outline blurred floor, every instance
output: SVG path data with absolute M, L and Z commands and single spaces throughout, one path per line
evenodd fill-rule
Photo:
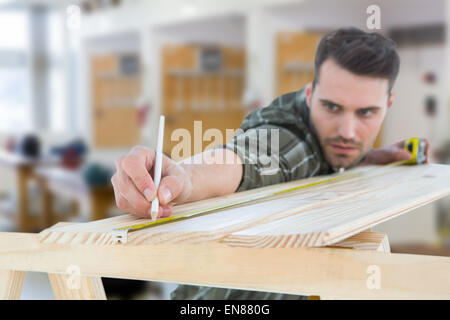
M 169 283 L 149 282 L 135 283 L 138 281 L 128 280 L 103 279 L 105 286 L 105 291 L 109 300 L 119 300 L 123 299 L 140 300 L 170 300 L 170 292 L 174 290 L 177 286 L 177 284 Z M 22 293 L 21 300 L 53 300 L 54 297 L 47 274 L 36 272 L 27 272 Z M 119 295 L 117 290 L 112 290 L 111 280 L 115 281 L 118 286 L 127 289 L 122 291 Z
M 104 279 L 106 293 L 109 300 L 127 299 L 136 300 L 170 300 L 170 292 L 174 290 L 177 286 L 177 284 L 170 283 L 148 282 L 142 282 L 142 284 L 136 284 L 136 281 L 128 280 Z M 21 300 L 53 300 L 54 296 L 51 288 L 47 274 L 35 272 L 28 272 L 26 276 L 22 293 Z M 111 280 L 113 280 L 123 288 L 127 288 L 119 296 L 117 290 L 111 291 Z M 137 291 L 134 293 L 133 287 Z M 144 290 L 140 291 L 143 287 Z

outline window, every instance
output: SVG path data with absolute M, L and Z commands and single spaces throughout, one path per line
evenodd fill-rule
M 0 132 L 11 133 L 35 129 L 42 130 L 47 130 L 54 133 L 62 133 L 68 130 L 69 114 L 68 85 L 73 86 L 73 81 L 68 76 L 67 54 L 68 43 L 63 11 L 59 7 L 51 8 L 43 6 L 23 6 L 19 7 L 0 9 Z
M 28 63 L 28 36 L 29 24 L 28 13 L 24 10 L 12 9 L 0 10 L 0 19 L 2 27 L 0 29 L 0 131 L 5 132 L 17 131 L 19 129 L 25 130 L 29 129 L 31 124 L 29 104 L 30 97 Z
M 65 38 L 65 27 L 62 14 L 56 10 L 49 10 L 47 17 L 47 26 L 46 26 L 48 38 L 47 48 L 48 52 L 47 88 L 48 92 L 48 103 L 49 129 L 53 132 L 64 132 L 67 128 L 68 119 L 67 118 L 67 113 L 68 109 L 66 91 L 66 76 L 65 51 L 66 47 Z

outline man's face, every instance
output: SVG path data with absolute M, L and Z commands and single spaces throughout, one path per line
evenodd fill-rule
M 318 83 L 316 83 L 314 91 L 312 91 L 312 84 L 308 84 L 306 88 L 307 103 L 310 109 L 312 123 L 320 142 L 325 158 L 330 165 L 337 168 L 347 168 L 355 164 L 372 148 L 387 111 L 393 101 L 393 93 L 388 97 L 388 87 L 389 83 L 387 79 L 355 75 L 339 66 L 333 59 L 328 59 L 321 65 Z

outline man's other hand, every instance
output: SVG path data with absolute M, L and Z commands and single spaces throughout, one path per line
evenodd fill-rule
M 408 151 L 404 149 L 405 139 L 393 145 L 369 151 L 365 158 L 363 162 L 360 163 L 360 166 L 369 165 L 382 165 L 391 163 L 399 161 L 406 161 L 411 159 L 412 155 Z M 429 157 L 429 143 L 424 139 L 428 143 L 425 151 L 426 155 L 426 163 L 428 163 Z

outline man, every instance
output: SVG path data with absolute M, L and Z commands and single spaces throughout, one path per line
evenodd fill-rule
M 163 160 L 162 179 L 157 194 L 149 171 L 154 165 L 155 151 L 142 147 L 136 147 L 126 156 L 119 158 L 116 162 L 117 171 L 112 179 L 118 207 L 124 211 L 148 218 L 151 202 L 157 195 L 161 203 L 159 217 L 168 217 L 171 213 L 170 203 L 184 203 L 297 179 L 334 173 L 342 168 L 346 169 L 365 164 L 381 164 L 410 159 L 410 154 L 403 149 L 403 142 L 376 150 L 371 150 L 386 115 L 394 100 L 394 95 L 391 91 L 398 73 L 400 61 L 393 41 L 375 33 L 367 33 L 355 28 L 344 28 L 330 33 L 322 38 L 318 46 L 315 59 L 315 80 L 299 91 L 286 94 L 278 98 L 267 107 L 256 110 L 247 116 L 241 126 L 243 133 L 235 135 L 229 143 L 197 155 L 188 161 L 175 162 L 165 156 Z M 302 299 L 302 296 L 190 286 L 179 286 L 172 294 L 173 299 Z M 259 135 L 249 135 L 252 130 L 267 130 L 278 129 L 278 168 L 270 174 L 264 174 L 264 162 L 252 148 L 243 148 L 250 139 L 259 139 Z M 213 160 L 199 164 L 194 161 L 206 155 Z M 257 140 L 262 148 L 270 152 L 270 148 L 265 142 Z

